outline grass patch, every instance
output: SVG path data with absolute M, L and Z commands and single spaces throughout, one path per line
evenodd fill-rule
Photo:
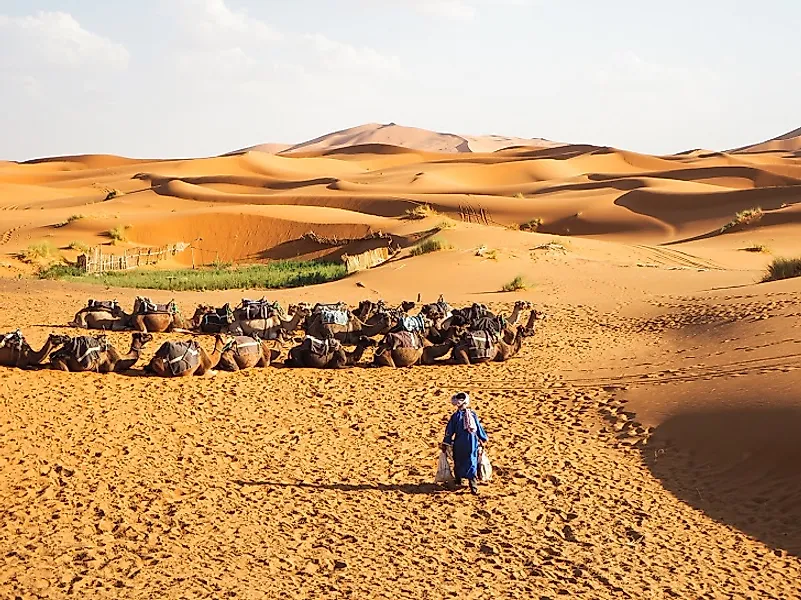
M 525 195 L 521 192 L 517 192 L 514 197 L 518 199 L 523 200 L 525 199 Z
M 801 277 L 801 258 L 775 258 L 772 263 L 768 266 L 767 271 L 761 281 L 766 282 L 798 277 Z
M 512 280 L 506 284 L 502 287 L 502 291 L 507 292 L 511 292 L 524 290 L 530 287 L 522 275 L 518 275 Z
M 536 218 L 519 225 L 519 229 L 522 231 L 535 232 L 543 225 L 543 219 L 539 218 Z
M 435 228 L 440 230 L 451 229 L 455 227 L 455 223 L 453 221 L 446 219 L 445 219 L 441 221 L 435 226 Z
M 89 252 L 91 248 L 89 245 L 79 241 L 71 241 L 67 247 L 69 250 L 73 250 L 85 254 Z
M 451 247 L 440 238 L 433 237 L 422 242 L 413 247 L 411 251 L 411 256 L 417 256 L 443 250 L 449 249 Z
M 79 267 L 71 264 L 57 263 L 49 266 L 40 268 L 37 272 L 37 277 L 41 279 L 49 279 L 53 280 L 57 279 L 61 279 L 69 277 L 79 277 L 85 274 Z
M 127 240 L 127 231 L 130 227 L 130 225 L 124 225 L 120 226 L 116 226 L 107 232 L 108 237 L 112 240 L 112 244 L 123 242 Z
M 741 249 L 743 251 L 755 253 L 770 253 L 769 247 L 763 244 L 752 244 L 748 246 Z
M 429 204 L 421 204 L 405 211 L 404 218 L 408 220 L 421 220 L 431 216 L 434 216 L 438 214 Z
M 764 214 L 760 207 L 753 208 L 741 211 L 735 214 L 734 218 L 720 229 L 721 233 L 735 229 L 744 227 L 756 224 L 761 221 Z
M 345 264 L 308 261 L 303 262 L 287 261 L 277 261 L 263 265 L 254 265 L 230 269 L 143 270 L 118 271 L 101 274 L 86 274 L 79 272 L 66 271 L 62 274 L 52 271 L 56 278 L 93 283 L 101 283 L 106 286 L 179 291 L 219 290 L 264 288 L 268 289 L 291 288 L 317 284 L 340 279 L 346 275 Z
M 57 254 L 56 250 L 50 242 L 46 241 L 42 241 L 30 245 L 17 256 L 23 261 L 30 263 L 39 260 L 52 258 Z

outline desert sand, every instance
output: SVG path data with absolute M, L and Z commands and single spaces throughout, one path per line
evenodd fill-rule
M 400 256 L 377 268 L 320 286 L 265 293 L 280 302 L 434 299 L 441 293 L 454 305 L 478 301 L 507 312 L 515 299 L 529 300 L 548 315 L 518 358 L 491 365 L 316 371 L 271 368 L 178 381 L 145 377 L 140 364 L 128 373 L 107 375 L 0 369 L 0 499 L 0 595 L 4 597 L 235 598 L 801 598 L 801 401 L 799 396 L 801 280 L 757 283 L 773 256 L 799 256 L 801 160 L 788 149 L 727 153 L 701 150 L 663 157 L 590 146 L 518 147 L 490 152 L 433 152 L 430 147 L 405 148 L 368 138 L 343 147 L 304 147 L 282 155 L 253 151 L 216 158 L 162 161 L 102 156 L 61 157 L 24 164 L 0 163 L 0 332 L 21 328 L 35 348 L 52 332 L 80 334 L 65 325 L 88 298 L 117 298 L 127 309 L 140 291 L 36 280 L 16 254 L 45 239 L 72 261 L 71 241 L 108 245 L 106 230 L 129 225 L 126 247 L 193 241 L 198 262 L 221 260 L 243 263 L 290 256 L 331 257 L 342 252 L 299 238 L 306 232 L 345 239 L 385 231 L 406 247 L 435 230 L 452 248 L 421 257 Z M 439 444 L 455 390 L 469 390 L 490 438 L 495 477 L 476 497 L 432 484 Z M 146 292 L 160 303 L 174 297 L 185 314 L 199 303 L 235 303 L 260 291 Z M 720 233 L 737 212 L 758 206 L 765 212 L 760 223 Z M 523 292 L 500 293 L 502 285 L 519 273 L 534 285 Z M 420 203 L 433 209 L 423 220 L 405 218 Z M 144 360 L 166 339 L 186 336 L 158 333 Z M 534 218 L 543 220 L 536 234 L 518 228 Z M 111 333 L 114 344 L 127 348 L 131 334 Z M 190 264 L 186 251 L 175 263 Z

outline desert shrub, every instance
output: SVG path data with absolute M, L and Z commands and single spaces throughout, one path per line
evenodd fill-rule
M 124 241 L 127 239 L 127 231 L 130 227 L 128 224 L 123 226 L 117 226 L 113 228 L 107 232 L 108 237 L 112 239 L 112 243 L 116 243 Z
M 81 253 L 88 253 L 91 248 L 89 245 L 79 241 L 71 241 L 67 247 L 68 249 L 80 252 Z
M 769 247 L 763 244 L 752 244 L 748 246 L 741 249 L 744 251 L 756 253 L 770 253 Z
M 775 258 L 768 267 L 766 272 L 761 281 L 766 282 L 798 277 L 801 277 L 801 258 Z
M 84 274 L 83 270 L 76 266 L 71 264 L 57 263 L 39 269 L 36 276 L 41 279 L 60 279 L 68 277 L 78 277 Z
M 506 292 L 510 292 L 524 290 L 529 287 L 526 281 L 522 275 L 518 275 L 513 279 L 502 287 L 502 291 Z
M 140 270 L 116 271 L 99 274 L 86 274 L 80 271 L 64 270 L 62 274 L 59 270 L 52 271 L 56 278 L 86 282 L 101 283 L 107 286 L 178 291 L 245 289 L 268 289 L 291 288 L 323 283 L 340 279 L 346 275 L 345 265 L 341 263 L 306 261 L 277 261 L 262 265 L 254 265 L 224 270 L 209 268 L 205 269 L 163 270 Z
M 521 192 L 519 192 L 515 194 L 515 198 L 522 200 L 525 199 L 525 195 Z
M 56 250 L 49 241 L 41 241 L 30 245 L 23 251 L 19 254 L 19 258 L 25 262 L 33 262 L 42 259 L 46 259 L 54 257 L 56 254 Z
M 72 223 L 76 221 L 84 218 L 84 215 L 80 214 L 75 214 L 70 216 L 67 220 L 54 224 L 53 227 L 60 228 Z
M 760 207 L 753 208 L 741 211 L 735 214 L 734 218 L 728 223 L 723 226 L 720 231 L 725 232 L 736 228 L 740 228 L 756 224 L 761 220 L 764 214 Z
M 439 229 L 437 230 L 451 229 L 455 227 L 455 225 L 453 221 L 446 219 L 445 219 L 436 224 L 436 229 Z
M 110 200 L 114 198 L 123 194 L 120 190 L 114 189 L 108 189 L 104 191 L 106 191 L 106 195 L 104 199 L 106 201 Z
M 429 204 L 420 204 L 412 208 L 406 210 L 404 218 L 408 220 L 421 220 L 427 218 L 427 217 L 436 215 L 437 213 Z
M 418 244 L 412 248 L 411 253 L 412 256 L 418 256 L 429 253 L 447 249 L 451 246 L 439 238 L 435 237 L 434 238 L 430 238 Z
M 536 218 L 531 220 L 524 223 L 520 224 L 519 229 L 522 231 L 536 232 L 543 224 L 543 220 L 540 218 Z

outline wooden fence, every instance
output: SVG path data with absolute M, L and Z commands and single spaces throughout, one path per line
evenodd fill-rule
M 348 274 L 374 267 L 385 262 L 391 257 L 390 248 L 386 247 L 381 247 L 370 250 L 354 255 L 343 255 L 342 259 L 346 267 L 346 271 Z
M 148 265 L 152 265 L 172 257 L 190 247 L 187 243 L 179 243 L 155 248 L 137 248 L 125 250 L 122 255 L 103 254 L 103 246 L 94 247 L 89 253 L 79 255 L 77 259 L 78 267 L 88 273 L 99 273 L 118 270 L 126 270 Z

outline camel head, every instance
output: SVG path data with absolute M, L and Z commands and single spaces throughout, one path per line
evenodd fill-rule
M 132 345 L 135 349 L 139 349 L 144 348 L 145 345 L 153 341 L 154 337 L 150 333 L 137 332 L 132 335 Z
M 407 313 L 411 310 L 417 305 L 414 301 L 403 301 L 400 305 L 400 307 L 399 307 L 402 312 Z
M 363 347 L 374 347 L 378 346 L 378 342 L 375 340 L 366 336 L 360 336 L 357 345 Z
M 50 334 L 48 339 L 53 346 L 62 346 L 66 344 L 71 340 L 70 336 L 59 334 Z
M 532 303 L 528 301 L 519 300 L 517 301 L 516 301 L 514 307 L 520 310 L 522 310 L 531 309 L 533 305 L 532 304 Z

